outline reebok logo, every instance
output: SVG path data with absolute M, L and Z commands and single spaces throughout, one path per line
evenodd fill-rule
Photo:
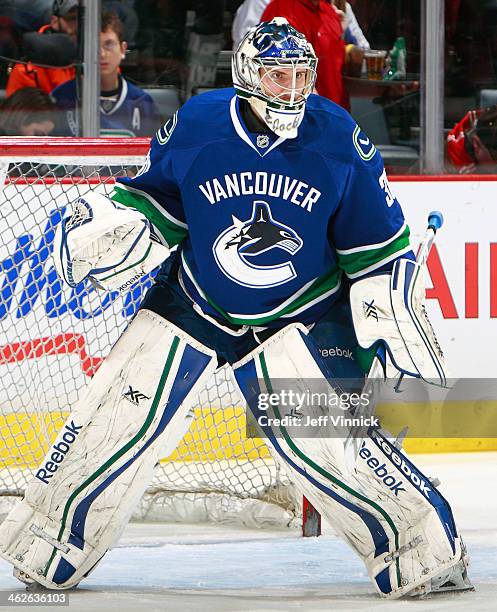
M 365 448 L 365 443 L 364 441 L 358 455 L 365 460 L 367 465 L 371 468 L 378 478 L 397 496 L 399 495 L 399 491 L 405 491 L 407 490 L 400 485 L 404 484 L 402 480 L 397 480 L 395 477 L 388 473 L 385 462 L 381 466 L 377 458 L 373 457 L 369 449 Z
M 59 441 L 52 446 L 51 452 L 49 451 L 48 460 L 38 470 L 34 476 L 46 484 L 47 484 L 57 470 L 64 459 L 72 444 L 76 439 L 82 428 L 82 426 L 77 426 L 72 419 L 70 423 L 65 425 L 63 430 L 59 435 Z
M 323 348 L 318 350 L 323 358 L 332 357 L 341 357 L 353 360 L 353 352 L 349 349 L 337 347 L 332 347 L 328 348 Z
M 393 447 L 383 438 L 376 432 L 372 432 L 372 439 L 380 449 L 391 461 L 411 482 L 430 502 L 430 494 L 432 490 L 424 479 L 421 474 L 414 471 L 404 457 L 395 451 Z
M 138 406 L 140 401 L 144 399 L 150 399 L 150 398 L 139 391 L 137 390 L 133 390 L 131 386 L 129 384 L 127 392 L 123 394 L 123 397 L 135 405 Z
M 135 275 L 117 288 L 118 291 L 121 292 L 125 291 L 127 289 L 142 277 L 146 275 L 144 271 L 140 271 Z

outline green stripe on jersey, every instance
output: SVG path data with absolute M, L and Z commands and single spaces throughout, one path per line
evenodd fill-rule
M 111 196 L 111 199 L 122 204 L 133 208 L 145 215 L 148 219 L 160 233 L 166 242 L 168 247 L 171 248 L 181 242 L 188 233 L 187 229 L 176 224 L 159 211 L 145 195 L 141 195 L 137 190 L 130 191 L 117 184 L 115 189 Z
M 341 272 L 338 268 L 334 268 L 328 272 L 315 279 L 309 287 L 292 301 L 281 306 L 268 313 L 263 313 L 252 315 L 235 314 L 229 313 L 214 303 L 211 299 L 206 296 L 207 301 L 215 309 L 226 319 L 233 324 L 248 325 L 262 325 L 286 315 L 291 316 L 296 311 L 307 306 L 310 307 L 325 298 L 327 293 L 332 294 L 334 289 L 338 289 L 341 277 Z
M 410 231 L 407 225 L 399 235 L 393 237 L 391 241 L 384 243 L 380 246 L 375 245 L 349 250 L 355 252 L 343 252 L 337 251 L 338 258 L 340 267 L 344 270 L 349 278 L 354 278 L 380 267 L 385 263 L 394 259 L 396 254 L 400 254 L 410 249 L 410 243 L 409 239 Z

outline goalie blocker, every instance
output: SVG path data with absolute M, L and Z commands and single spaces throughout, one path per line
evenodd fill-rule
M 9 514 L 0 527 L 0 555 L 17 568 L 17 576 L 28 582 L 35 581 L 49 588 L 65 589 L 77 585 L 116 542 L 150 480 L 159 458 L 170 454 L 191 424 L 190 407 L 200 388 L 214 371 L 217 361 L 213 352 L 153 312 L 141 309 L 128 327 L 100 368 L 76 405 L 43 462 L 28 485 L 23 499 Z
M 424 304 L 425 289 L 423 277 L 424 267 L 422 263 L 403 258 L 395 261 L 391 274 L 384 274 L 368 277 L 353 283 L 350 292 L 350 298 L 354 327 L 359 345 L 365 350 L 374 349 L 380 342 L 385 346 L 387 355 L 384 366 L 386 378 L 394 377 L 400 374 L 423 379 L 430 383 L 446 387 L 447 381 L 447 372 L 443 353 L 427 314 Z

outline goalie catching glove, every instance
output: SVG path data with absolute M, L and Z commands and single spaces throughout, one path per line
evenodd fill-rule
M 56 231 L 54 243 L 54 257 L 56 270 L 61 278 L 73 288 L 86 278 L 93 280 L 98 287 L 108 290 L 125 291 L 135 282 L 159 265 L 169 256 L 170 250 L 159 242 L 152 234 L 152 226 L 143 214 L 134 209 L 126 207 L 97 192 L 90 192 L 72 204 L 72 212 L 62 220 Z
M 442 351 L 426 312 L 424 304 L 424 294 L 423 267 L 416 262 L 406 259 L 399 259 L 394 264 L 391 275 L 383 274 L 365 278 L 353 284 L 350 291 L 350 300 L 355 331 L 360 346 L 364 349 L 375 349 L 379 344 L 384 346 L 386 354 L 384 368 L 387 377 L 394 377 L 400 374 L 424 379 L 428 382 L 443 386 L 447 384 L 447 374 Z

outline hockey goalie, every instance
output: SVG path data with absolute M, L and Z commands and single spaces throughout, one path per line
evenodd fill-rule
M 234 89 L 217 90 L 194 97 L 154 136 L 146 163 L 136 177 L 120 179 L 110 199 L 96 190 L 74 202 L 58 228 L 53 253 L 60 278 L 73 287 L 87 279 L 102 290 L 125 291 L 140 277 L 161 266 L 136 315 L 85 390 L 29 484 L 24 497 L 0 526 L 0 554 L 12 564 L 19 579 L 58 589 L 72 588 L 85 578 L 117 540 L 151 478 L 158 459 L 171 453 L 189 426 L 195 395 L 220 364 L 231 364 L 238 385 L 255 417 L 259 417 L 258 394 L 271 392 L 275 380 L 323 380 L 330 394 L 338 393 L 334 380 L 365 377 L 354 355 L 358 346 L 365 350 L 382 349 L 386 374 L 421 378 L 445 384 L 443 356 L 423 307 L 424 290 L 402 210 L 388 183 L 380 154 L 346 111 L 314 92 L 317 58 L 306 38 L 280 17 L 251 29 L 233 56 Z M 362 559 L 377 593 L 388 598 L 469 587 L 465 551 L 448 502 L 396 444 L 378 429 L 370 428 L 353 460 L 346 456 L 344 438 L 330 435 L 299 439 L 277 424 L 263 427 L 275 459 L 285 466 L 299 489 Z M 319 352 L 321 346 L 344 346 L 342 357 Z

